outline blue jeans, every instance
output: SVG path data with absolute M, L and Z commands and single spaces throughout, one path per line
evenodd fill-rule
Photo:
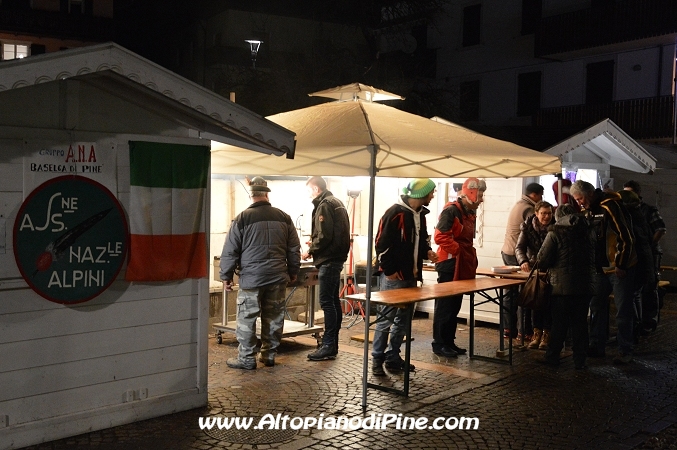
M 617 341 L 620 352 L 631 353 L 633 348 L 634 297 L 635 287 L 635 276 L 636 268 L 629 268 L 625 277 L 620 278 L 613 274 L 597 274 L 595 281 L 595 292 L 590 303 L 590 347 L 596 348 L 602 354 L 608 338 L 609 316 L 609 296 L 613 290 L 616 311 Z
M 376 324 L 374 334 L 372 350 L 372 356 L 375 361 L 397 361 L 401 360 L 400 353 L 400 349 L 405 333 L 407 322 L 412 319 L 409 309 L 405 308 L 383 307 L 379 307 L 379 315 L 383 314 L 386 320 L 381 320 Z M 380 290 L 386 290 L 416 286 L 416 280 L 390 280 L 386 279 L 385 275 L 381 273 L 380 280 Z
M 333 346 L 338 344 L 338 338 L 343 316 L 339 297 L 340 285 L 340 277 L 343 266 L 343 262 L 331 260 L 319 266 L 319 302 L 324 314 L 324 326 L 323 345 Z

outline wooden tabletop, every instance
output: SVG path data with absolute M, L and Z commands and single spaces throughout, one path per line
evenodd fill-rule
M 411 303 L 439 298 L 449 296 L 468 294 L 489 289 L 494 289 L 507 288 L 523 284 L 526 278 L 522 279 L 490 278 L 479 278 L 426 285 L 419 287 L 404 288 L 372 292 L 370 300 L 375 304 L 393 306 L 405 306 Z M 346 296 L 349 300 L 366 301 L 366 293 L 360 293 Z
M 671 266 L 661 265 L 660 268 L 660 270 L 666 270 L 673 271 L 677 271 L 677 266 Z
M 509 273 L 494 273 L 491 269 L 485 268 L 476 268 L 476 274 L 479 275 L 494 277 L 498 278 L 526 280 L 530 274 L 527 272 L 518 271 Z

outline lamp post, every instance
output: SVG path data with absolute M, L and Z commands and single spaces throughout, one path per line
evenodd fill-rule
M 263 42 L 264 41 L 258 40 L 245 40 L 245 42 L 249 43 L 250 47 L 253 68 L 255 68 L 255 65 L 257 54 L 259 50 L 260 46 Z

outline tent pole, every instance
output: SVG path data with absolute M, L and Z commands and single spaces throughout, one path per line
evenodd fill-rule
M 369 172 L 370 178 L 367 245 L 366 284 L 365 302 L 364 339 L 363 369 L 362 380 L 362 409 L 366 412 L 367 404 L 367 382 L 369 354 L 369 338 L 370 312 L 371 308 L 370 304 L 372 272 L 372 260 L 374 240 L 373 232 L 374 214 L 375 190 L 376 156 L 379 147 L 375 145 L 369 145 L 370 157 L 370 168 Z

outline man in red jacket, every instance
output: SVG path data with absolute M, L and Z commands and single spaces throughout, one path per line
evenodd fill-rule
M 486 186 L 485 182 L 476 178 L 468 178 L 463 184 L 461 191 L 456 201 L 447 203 L 439 216 L 439 220 L 434 232 L 434 242 L 438 244 L 436 269 L 438 273 L 438 283 L 475 278 L 478 263 L 473 241 L 475 233 L 476 211 L 482 202 Z M 455 357 L 459 354 L 465 354 L 466 350 L 455 345 L 455 337 L 457 316 L 461 308 L 463 295 L 435 299 L 432 351 L 438 356 Z

